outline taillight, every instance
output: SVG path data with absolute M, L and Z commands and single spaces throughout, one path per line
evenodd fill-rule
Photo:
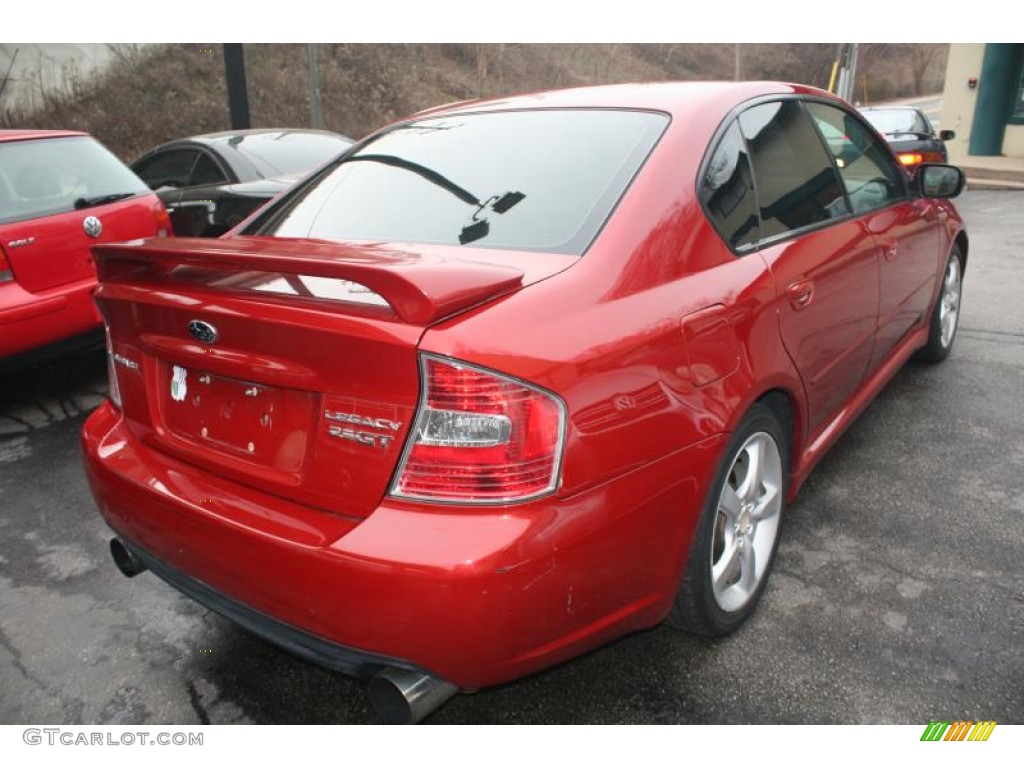
M 117 378 L 113 347 L 110 335 L 109 328 L 105 326 L 106 342 L 106 347 L 108 363 L 109 398 L 114 405 L 120 410 L 122 406 L 121 397 Z
M 1 247 L 0 250 L 0 283 L 3 283 L 13 281 L 13 274 L 5 253 Z
M 944 161 L 941 152 L 926 151 L 921 152 L 917 152 L 899 153 L 898 158 L 901 164 L 909 167 L 919 165 L 922 163 L 943 163 Z
M 427 500 L 469 503 L 493 503 L 525 500 L 556 489 L 565 427 L 565 407 L 556 396 L 515 379 L 452 360 L 422 354 L 421 363 L 423 392 L 415 422 L 391 492 L 395 496 Z
M 173 231 L 169 213 L 162 202 L 157 202 L 154 208 L 154 217 L 157 227 L 156 237 L 167 237 L 171 235 Z

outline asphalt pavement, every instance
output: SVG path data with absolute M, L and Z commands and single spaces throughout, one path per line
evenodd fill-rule
M 1024 723 L 1024 326 L 1024 192 L 969 192 L 958 202 L 971 236 L 960 333 L 951 358 L 939 366 L 909 364 L 816 469 L 787 518 L 773 578 L 756 615 L 736 634 L 713 642 L 662 627 L 638 634 L 528 679 L 453 699 L 429 720 L 434 723 L 925 723 L 935 718 Z M 107 530 L 93 504 L 80 463 L 78 434 L 86 414 L 103 399 L 106 364 L 93 357 L 0 381 L 0 722 L 65 724 L 376 723 L 362 683 L 293 658 L 180 595 L 150 574 L 125 580 L 109 562 Z

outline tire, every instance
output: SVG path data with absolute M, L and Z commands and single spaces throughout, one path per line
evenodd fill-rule
M 675 603 L 666 621 L 670 626 L 705 636 L 721 636 L 736 630 L 753 611 L 766 585 L 778 544 L 784 510 L 789 464 L 788 441 L 774 412 L 762 403 L 757 403 L 746 415 L 733 435 L 704 505 Z M 756 465 L 754 482 L 748 482 L 752 461 Z
M 916 359 L 926 362 L 935 363 L 945 360 L 949 355 L 952 349 L 959 321 L 963 274 L 963 258 L 960 248 L 957 244 L 952 250 L 942 280 L 942 284 L 931 318 L 928 342 L 916 355 Z

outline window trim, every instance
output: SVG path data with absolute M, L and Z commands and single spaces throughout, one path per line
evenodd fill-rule
M 760 238 L 753 244 L 735 249 L 720 232 L 703 201 L 703 183 L 707 168 L 722 139 L 734 120 L 747 110 L 761 104 L 779 101 L 798 101 L 821 140 L 821 132 L 814 123 L 805 106 L 807 102 L 816 102 L 835 107 L 861 120 L 879 138 L 876 131 L 867 122 L 844 104 L 835 100 L 812 94 L 789 94 L 764 94 L 738 104 L 727 113 L 716 128 L 706 148 L 697 172 L 694 189 L 697 201 L 707 221 L 715 231 L 722 243 L 734 256 L 745 257 L 764 249 L 828 227 L 878 213 L 896 205 L 905 203 L 913 199 L 910 181 L 905 172 L 900 169 L 900 175 L 903 180 L 904 196 L 892 201 L 888 205 L 858 214 L 854 213 L 843 188 L 849 210 L 847 214 L 829 219 L 765 238 Z M 751 166 L 754 192 L 760 221 L 760 201 L 757 189 L 757 179 Z M 882 139 L 896 165 L 896 157 L 888 143 Z M 833 164 L 834 172 L 838 174 L 834 161 L 826 145 L 826 152 Z

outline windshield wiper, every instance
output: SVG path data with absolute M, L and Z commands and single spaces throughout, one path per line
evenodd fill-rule
M 84 197 L 77 199 L 74 203 L 74 209 L 79 210 L 105 204 L 128 198 L 133 196 L 137 193 L 125 192 L 91 197 Z

